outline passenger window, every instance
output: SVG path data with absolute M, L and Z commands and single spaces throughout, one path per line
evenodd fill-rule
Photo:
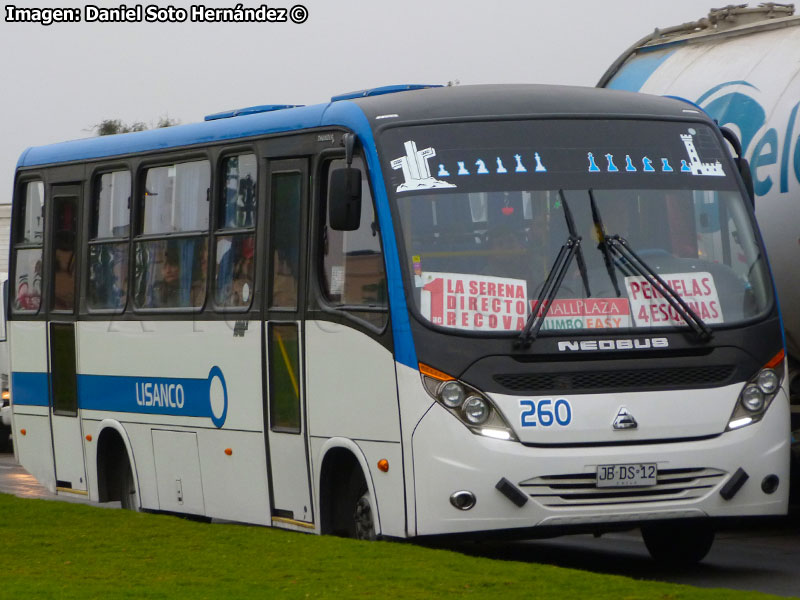
M 87 305 L 90 310 L 122 310 L 125 306 L 128 283 L 128 237 L 130 230 L 131 175 L 129 171 L 115 171 L 97 176 L 94 181 L 92 211 L 92 221 L 89 244 L 87 296 Z
M 257 184 L 257 162 L 254 154 L 246 154 L 227 158 L 223 161 L 222 194 L 217 217 L 216 246 L 216 264 L 214 284 L 214 301 L 217 306 L 223 308 L 243 309 L 249 307 L 253 297 L 255 273 L 255 219 Z
M 195 161 L 148 169 L 146 174 L 142 229 L 142 234 L 158 234 L 191 231 L 207 231 L 209 218 L 210 163 L 206 161 Z
M 138 308 L 195 308 L 203 306 L 205 299 L 207 263 L 207 239 L 203 237 L 143 241 L 137 243 L 135 270 L 136 270 L 136 282 L 135 303 Z
M 361 159 L 355 158 L 352 166 L 361 170 L 362 182 L 361 222 L 358 229 L 353 231 L 335 231 L 328 226 L 328 213 L 326 200 L 321 244 L 322 256 L 321 286 L 327 301 L 336 308 L 346 311 L 365 320 L 378 327 L 383 327 L 387 321 L 387 298 L 385 269 L 379 231 L 365 166 Z M 344 159 L 328 163 L 328 184 L 332 170 L 346 167 Z
M 42 181 L 37 181 L 26 184 L 25 198 L 22 208 L 21 221 L 23 225 L 17 241 L 20 243 L 42 243 L 44 224 L 44 186 Z
M 148 238 L 136 242 L 134 265 L 134 305 L 140 309 L 163 308 L 200 308 L 205 304 L 208 267 L 208 238 L 210 183 L 210 165 L 208 161 L 195 161 L 148 169 L 146 175 L 144 197 L 140 199 L 142 208 L 141 233 L 145 235 L 163 234 L 161 239 Z
M 37 313 L 41 303 L 42 273 L 42 249 L 44 225 L 44 184 L 40 180 L 25 184 L 24 200 L 20 210 L 19 221 L 20 227 L 15 238 L 15 276 L 12 308 L 15 313 Z
M 256 195 L 257 191 L 257 165 L 254 153 L 226 158 L 223 163 L 223 197 L 219 207 L 218 227 L 227 229 L 253 227 L 255 223 Z

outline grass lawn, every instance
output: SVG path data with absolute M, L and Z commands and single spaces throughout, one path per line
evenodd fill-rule
M 196 523 L 165 515 L 141 514 L 70 503 L 23 499 L 0 493 L 0 598 L 215 598 L 422 598 L 449 597 L 551 599 L 721 599 L 770 598 L 764 594 L 702 589 L 672 584 L 647 582 L 550 566 L 470 557 L 449 551 L 432 549 L 404 543 L 365 542 L 236 525 Z

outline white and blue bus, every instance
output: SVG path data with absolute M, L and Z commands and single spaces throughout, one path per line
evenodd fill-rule
M 789 416 L 780 315 L 741 160 L 732 159 L 722 133 L 705 113 L 684 101 L 605 90 L 538 86 L 398 86 L 355 92 L 316 106 L 260 106 L 210 115 L 203 123 L 29 148 L 16 170 L 9 301 L 14 435 L 21 464 L 50 490 L 130 507 L 364 538 L 450 535 L 527 537 L 639 527 L 650 550 L 659 559 L 701 560 L 711 543 L 722 518 L 785 514 L 788 494 Z

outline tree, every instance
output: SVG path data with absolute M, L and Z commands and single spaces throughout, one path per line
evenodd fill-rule
M 98 136 L 112 135 L 124 133 L 144 131 L 150 128 L 162 128 L 169 127 L 180 124 L 179 120 L 172 118 L 167 115 L 165 115 L 158 118 L 157 122 L 149 127 L 144 122 L 138 121 L 128 124 L 119 119 L 107 119 L 103 120 L 98 124 L 92 126 L 91 129 Z

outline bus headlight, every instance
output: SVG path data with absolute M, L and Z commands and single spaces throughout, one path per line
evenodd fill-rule
M 471 396 L 464 402 L 463 411 L 467 421 L 473 425 L 482 425 L 487 421 L 490 414 L 490 410 L 488 404 L 484 399 L 477 396 Z
M 475 434 L 496 439 L 517 441 L 517 437 L 502 415 L 489 398 L 479 390 L 444 373 L 421 363 L 419 367 L 423 385 L 427 393 L 442 406 L 457 418 Z
M 780 378 L 774 370 L 770 369 L 763 369 L 759 374 L 757 378 L 757 383 L 759 390 L 765 394 L 771 394 L 776 391 L 780 384 Z
M 461 406 L 464 401 L 466 395 L 463 386 L 457 382 L 453 381 L 443 383 L 439 388 L 438 398 L 447 408 L 457 408 Z
M 763 409 L 765 399 L 764 394 L 757 385 L 749 384 L 744 389 L 741 394 L 741 404 L 748 410 L 752 412 L 757 412 Z
M 741 428 L 760 421 L 763 417 L 781 386 L 784 370 L 784 351 L 782 350 L 771 360 L 753 377 L 746 384 L 740 394 L 726 429 L 728 431 Z

